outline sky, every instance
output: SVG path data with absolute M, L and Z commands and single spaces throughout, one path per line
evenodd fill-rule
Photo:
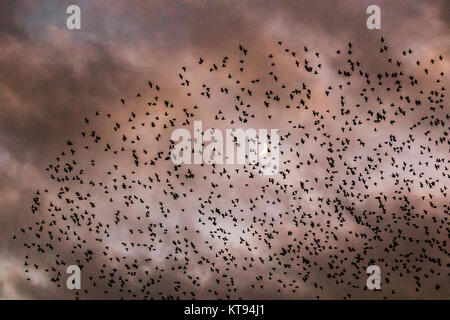
M 314 179 L 329 176 L 326 149 L 310 139 L 300 150 L 304 163 L 312 153 L 320 162 L 276 177 L 283 184 L 298 185 L 300 180 L 310 187 L 310 194 L 299 189 L 302 200 L 282 191 L 262 175 L 250 180 L 242 170 L 228 181 L 211 174 L 211 167 L 181 167 L 181 179 L 170 178 L 173 184 L 185 183 L 179 190 L 194 190 L 185 201 L 173 200 L 161 191 L 170 189 L 165 178 L 174 165 L 167 161 L 155 168 L 135 168 L 128 154 L 114 158 L 103 150 L 107 140 L 118 147 L 122 139 L 112 129 L 116 120 L 121 121 L 123 133 L 132 139 L 134 120 L 142 141 L 138 142 L 154 156 L 169 145 L 170 131 L 157 126 L 154 130 L 139 125 L 150 100 L 159 104 L 149 112 L 167 124 L 169 118 L 184 122 L 186 107 L 207 127 L 279 128 L 282 136 L 294 131 L 288 121 L 305 125 L 313 136 L 322 123 L 327 134 L 353 140 L 343 160 L 337 162 L 335 180 L 347 180 L 345 161 L 350 162 L 357 156 L 377 158 L 376 146 L 395 134 L 398 146 L 409 141 L 410 127 L 422 117 L 433 114 L 440 119 L 448 119 L 448 103 L 433 113 L 426 106 L 402 117 L 395 116 L 395 125 L 379 125 L 366 121 L 352 132 L 340 132 L 346 120 L 367 119 L 367 109 L 355 107 L 365 83 L 354 75 L 348 87 L 337 72 L 350 67 L 345 58 L 335 51 L 346 52 L 352 42 L 353 58 L 361 62 L 371 76 L 392 69 L 380 51 L 382 36 L 390 47 L 387 55 L 395 61 L 401 60 L 406 73 L 414 75 L 426 93 L 448 87 L 450 2 L 446 1 L 96 1 L 4 1 L 0 6 L 0 299 L 141 298 L 192 297 L 191 292 L 198 298 L 325 299 L 361 298 L 366 299 L 413 299 L 448 298 L 448 203 L 443 187 L 448 185 L 448 144 L 436 144 L 427 138 L 438 139 L 448 128 L 448 123 L 434 126 L 427 121 L 415 132 L 413 148 L 397 153 L 391 149 L 388 157 L 368 174 L 366 160 L 359 161 L 355 170 L 380 182 L 367 188 L 359 181 L 351 190 L 356 196 L 341 197 L 336 188 L 325 188 L 325 183 L 314 183 Z M 36 229 L 62 214 L 69 216 L 71 204 L 57 201 L 62 184 L 55 181 L 46 169 L 57 157 L 70 158 L 68 140 L 77 147 L 76 159 L 87 171 L 86 181 L 107 181 L 113 163 L 119 163 L 123 174 L 136 169 L 135 177 L 156 179 L 155 172 L 164 178 L 150 191 L 140 189 L 133 194 L 149 203 L 152 217 L 148 223 L 137 219 L 146 209 L 123 203 L 112 209 L 102 189 L 67 181 L 71 189 L 90 194 L 97 204 L 95 210 L 98 235 L 107 239 L 100 243 L 87 225 L 81 227 L 66 241 L 36 239 Z M 313 93 L 308 102 L 310 109 L 286 109 L 283 103 L 273 102 L 269 110 L 264 110 L 265 92 L 273 82 L 269 75 L 268 54 L 274 54 L 278 77 L 291 88 L 306 83 Z M 248 123 L 239 122 L 233 104 L 241 86 L 208 69 L 215 63 L 220 66 L 225 55 L 229 57 L 231 72 L 239 75 L 243 87 L 252 80 L 260 78 L 264 88 L 245 98 L 252 106 Z M 116 269 L 125 279 L 129 271 L 124 265 L 138 259 L 140 276 L 148 271 L 157 282 L 147 294 L 140 291 L 135 277 L 130 275 L 129 292 L 119 292 L 118 278 L 112 289 L 100 278 L 96 288 L 88 277 L 98 277 L 100 270 Z M 312 266 L 305 267 L 298 255 L 309 256 L 306 247 L 281 258 L 286 263 L 301 263 L 290 270 L 258 263 L 258 257 L 268 258 L 293 242 L 292 237 L 329 244 L 314 257 Z M 346 222 L 339 226 L 341 215 L 317 199 L 328 197 L 333 200 L 339 198 L 358 213 L 369 213 L 367 221 L 381 229 L 383 240 L 368 243 L 356 234 L 367 233 L 372 237 L 374 229 L 353 221 L 349 210 L 340 208 Z M 65 288 L 63 261 L 68 265 L 84 259 L 86 247 L 97 253 L 83 270 L 83 289 L 77 293 Z M 186 257 L 192 260 L 186 270 L 176 268 L 181 263 L 169 255 L 175 251 L 172 241 L 185 238 L 196 243 L 201 256 L 215 262 L 214 266 L 196 264 L 199 257 L 188 247 Z M 387 217 L 377 218 L 380 210 L 376 195 L 395 196 L 400 189 L 388 176 L 400 172 L 402 186 L 408 178 L 413 180 L 407 205 L 399 198 L 386 202 Z M 142 249 L 127 248 L 132 243 L 154 243 L 137 233 L 149 223 L 165 225 L 155 232 L 161 241 L 148 257 Z M 366 265 L 372 260 L 380 264 L 384 281 L 382 291 L 364 290 Z M 302 136 L 295 133 L 281 142 L 280 171 L 291 167 L 297 159 L 289 151 Z M 306 217 L 307 225 L 295 229 L 292 215 L 282 218 L 284 213 L 300 205 L 305 215 L 330 210 L 332 217 Z M 202 202 L 209 197 L 215 209 L 230 210 L 241 220 L 236 224 L 232 219 L 201 215 Z M 292 51 L 313 64 L 323 63 L 318 76 L 294 70 Z M 399 102 L 399 93 L 380 90 L 371 96 L 371 108 L 380 108 L 377 97 L 384 102 L 382 109 Z M 81 30 L 68 30 L 66 8 L 73 3 L 81 7 Z M 366 9 L 371 3 L 381 7 L 381 30 L 368 30 Z M 215 93 L 210 100 L 199 94 L 203 84 L 217 91 L 224 85 L 236 89 L 233 96 L 225 97 Z M 270 249 L 257 237 L 271 232 L 266 223 L 260 223 L 264 213 L 277 224 Z M 54 243 L 55 249 L 43 254 L 26 248 L 23 243 Z M 256 260 L 246 273 L 228 266 L 224 258 L 228 253 L 244 266 Z M 102 138 L 100 144 L 91 141 L 89 150 L 83 150 L 84 139 L 80 133 L 93 131 Z M 186 96 L 186 86 L 180 86 L 182 65 L 188 67 L 185 77 L 191 80 L 192 96 Z M 113 224 L 116 210 L 125 216 L 107 238 L 104 225 Z M 340 117 L 340 96 L 344 95 L 352 116 Z M 424 167 L 423 145 L 433 148 L 430 167 Z M 44 269 L 53 267 L 60 271 L 59 288 Z M 329 261 L 344 273 L 332 279 L 327 277 Z M 420 187 L 415 170 L 437 185 Z M 34 215 L 30 210 L 39 189 L 41 209 Z M 319 229 L 330 221 L 339 240 Z M 252 203 L 264 185 L 268 191 L 264 202 Z M 228 120 L 234 118 L 235 124 L 213 120 L 219 109 Z M 402 229 L 402 236 L 420 239 L 420 244 L 394 237 Z M 430 76 L 417 68 L 416 59 L 430 69 Z M 404 94 L 414 96 L 417 88 L 405 85 Z M 188 169 L 196 172 L 196 179 L 182 178 Z M 108 257 L 126 256 L 122 263 L 114 264 Z M 405 216 L 404 206 L 411 206 L 412 222 Z M 62 209 L 54 218 L 51 204 L 58 204 Z M 386 251 L 395 241 L 401 243 L 396 251 Z M 328 98 L 323 93 L 329 85 L 335 90 Z M 164 109 L 163 100 L 173 102 L 174 108 Z M 160 85 L 161 92 L 149 87 L 148 81 Z M 434 169 L 435 159 L 442 159 L 442 168 Z M 102 257 L 103 246 L 109 246 L 109 256 Z M 310 110 L 318 110 L 325 118 L 320 120 Z M 126 190 L 113 194 L 120 199 L 127 195 Z M 86 240 L 81 251 L 75 248 L 81 239 Z M 189 228 L 184 234 L 177 233 L 177 226 Z M 437 239 L 424 252 L 428 239 Z M 392 156 L 400 166 L 396 168 L 389 162 Z M 345 87 L 342 93 L 335 92 L 342 82 Z M 435 81 L 441 72 L 445 73 L 438 85 Z M 401 52 L 409 48 L 414 52 L 405 56 Z M 252 249 L 242 244 L 241 237 L 246 239 Z M 243 57 L 239 44 L 249 51 Z M 241 199 L 236 209 L 232 204 L 234 199 Z M 162 216 L 161 210 L 171 212 L 168 218 Z M 203 65 L 197 64 L 200 56 L 206 61 Z M 131 119 L 130 111 L 137 113 L 137 119 Z M 255 280 L 253 275 L 263 275 L 263 280 Z M 366 148 L 358 143 L 358 138 L 366 142 Z M 230 275 L 219 280 L 217 273 Z M 419 291 L 415 273 L 420 274 Z M 337 114 L 338 121 L 332 121 L 331 114 Z M 177 281 L 186 295 L 177 290 Z M 34 230 L 19 231 L 32 225 Z M 161 133 L 161 142 L 153 137 Z M 301 281 L 307 273 L 310 280 Z M 238 72 L 242 64 L 246 72 Z

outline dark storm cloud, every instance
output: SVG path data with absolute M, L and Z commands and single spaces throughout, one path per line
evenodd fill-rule
M 359 56 L 367 65 L 368 71 L 378 70 L 372 54 L 381 35 L 387 38 L 393 51 L 410 47 L 422 53 L 443 53 L 449 57 L 449 1 L 414 2 L 408 1 L 153 1 L 78 1 L 82 11 L 82 30 L 70 31 L 65 28 L 65 8 L 74 1 L 1 1 L 0 6 L 0 166 L 0 244 L 0 259 L 7 272 L 0 272 L 0 291 L 4 297 L 49 298 L 70 295 L 64 290 L 49 290 L 44 281 L 31 285 L 15 268 L 23 264 L 23 253 L 18 243 L 11 240 L 12 236 L 28 218 L 33 192 L 47 183 L 44 167 L 59 153 L 65 141 L 70 137 L 79 137 L 84 116 L 99 111 L 117 110 L 120 97 L 134 96 L 148 79 L 161 79 L 170 89 L 176 86 L 176 70 L 187 61 L 196 61 L 201 54 L 218 60 L 229 52 L 233 52 L 239 43 L 245 43 L 254 56 L 265 56 L 268 49 L 280 39 L 301 51 L 304 45 L 312 46 L 329 58 L 330 65 L 337 70 L 339 64 L 334 56 L 335 50 L 346 46 L 348 41 L 354 42 Z M 365 8 L 370 4 L 380 4 L 382 11 L 382 31 L 369 31 L 365 26 Z M 338 297 L 340 292 L 329 291 L 329 298 Z M 306 288 L 299 297 L 310 297 L 310 292 Z M 90 269 L 95 270 L 105 261 L 99 260 Z M 102 297 L 101 289 L 91 297 Z M 160 286 L 169 287 L 171 282 Z

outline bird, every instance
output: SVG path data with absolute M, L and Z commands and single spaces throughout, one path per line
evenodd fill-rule
M 448 188 L 450 176 L 448 154 L 448 112 L 445 86 L 435 81 L 444 79 L 443 55 L 429 61 L 412 56 L 413 50 L 389 49 L 389 39 L 381 37 L 370 54 L 377 68 L 369 68 L 360 54 L 361 44 L 353 40 L 346 42 L 349 49 L 317 48 L 312 43 L 290 48 L 286 41 L 276 41 L 259 59 L 258 51 L 242 42 L 232 50 L 208 55 L 208 64 L 201 58 L 185 61 L 173 76 L 178 92 L 155 77 L 137 91 L 127 93 L 106 112 L 101 110 L 81 115 L 82 132 L 78 135 L 62 141 L 52 161 L 43 169 L 49 182 L 32 196 L 28 220 L 23 221 L 12 239 L 25 247 L 24 267 L 30 282 L 32 273 L 42 272 L 55 288 L 65 287 L 66 266 L 76 263 L 85 274 L 82 290 L 72 292 L 75 299 L 94 297 L 134 299 L 190 299 L 199 298 L 244 299 L 268 296 L 275 298 L 298 298 L 306 287 L 317 297 L 349 299 L 359 294 L 374 298 L 366 283 L 366 267 L 378 264 L 383 272 L 383 290 L 376 293 L 381 297 L 408 297 L 426 290 L 444 295 L 448 272 Z M 277 146 L 261 144 L 259 156 L 268 156 L 274 148 L 280 151 L 279 171 L 273 175 L 261 175 L 262 162 L 250 163 L 247 155 L 245 164 L 175 164 L 171 158 L 173 129 L 190 129 L 199 118 L 218 129 L 247 128 L 260 124 L 280 129 L 280 140 Z M 332 64 L 319 53 L 329 50 L 338 54 Z M 193 155 L 202 156 L 202 151 L 194 148 Z

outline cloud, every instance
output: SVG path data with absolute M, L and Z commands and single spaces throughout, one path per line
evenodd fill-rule
M 421 225 L 415 234 L 407 226 L 407 219 L 393 216 L 394 212 L 403 213 L 407 203 L 401 199 L 387 203 L 388 216 L 378 222 L 370 212 L 379 210 L 375 195 L 394 196 L 396 190 L 387 179 L 394 170 L 388 158 L 373 171 L 365 174 L 368 185 L 384 171 L 385 182 L 366 190 L 360 180 L 351 192 L 371 195 L 371 200 L 355 203 L 355 197 L 344 197 L 343 203 L 335 200 L 336 194 L 313 178 L 325 179 L 324 170 L 329 167 L 326 151 L 313 141 L 307 141 L 300 153 L 305 164 L 311 152 L 318 160 L 318 164 L 288 175 L 284 183 L 299 186 L 299 179 L 310 191 L 297 196 L 277 194 L 278 186 L 268 186 L 264 206 L 249 201 L 261 196 L 260 188 L 268 183 L 262 176 L 252 180 L 242 173 L 228 181 L 236 187 L 232 192 L 227 190 L 228 182 L 214 192 L 200 178 L 211 173 L 211 167 L 181 168 L 181 174 L 192 168 L 197 179 L 170 179 L 177 189 L 189 194 L 189 202 L 167 202 L 163 210 L 158 203 L 167 187 L 164 179 L 158 184 L 154 173 L 139 168 L 137 176 L 148 182 L 149 176 L 155 181 L 152 193 L 141 189 L 135 194 L 151 203 L 149 223 L 163 223 L 163 227 L 154 226 L 156 235 L 146 243 L 138 234 L 143 224 L 136 218 L 147 211 L 136 198 L 128 210 L 123 198 L 129 193 L 126 189 L 118 193 L 122 222 L 104 243 L 95 240 L 85 224 L 44 258 L 35 253 L 32 261 L 40 266 L 35 281 L 26 281 L 26 274 L 17 270 L 28 253 L 19 242 L 11 239 L 14 233 L 29 245 L 36 244 L 35 230 L 21 234 L 20 227 L 51 218 L 48 203 L 58 203 L 69 218 L 71 205 L 56 199 L 60 186 L 52 182 L 44 169 L 58 157 L 65 159 L 61 154 L 67 140 L 74 141 L 80 166 L 85 166 L 90 178 L 98 182 L 110 179 L 104 169 L 113 170 L 112 163 L 117 161 L 124 175 L 134 168 L 127 154 L 113 160 L 103 151 L 106 140 L 117 147 L 121 142 L 112 129 L 114 120 L 121 121 L 124 134 L 131 138 L 138 134 L 153 156 L 157 157 L 154 138 L 146 127 L 133 131 L 129 122 L 131 108 L 144 120 L 143 108 L 158 95 L 177 105 L 171 112 L 179 126 L 186 116 L 182 109 L 186 107 L 209 125 L 231 125 L 212 121 L 212 114 L 220 109 L 228 120 L 233 117 L 235 100 L 213 96 L 213 104 L 198 96 L 187 99 L 177 77 L 181 66 L 188 66 L 193 87 L 199 88 L 205 81 L 213 88 L 233 84 L 208 71 L 208 67 L 228 56 L 232 57 L 233 74 L 239 74 L 238 45 L 242 43 L 250 51 L 245 63 L 246 72 L 239 76 L 243 85 L 259 77 L 265 85 L 272 85 L 267 71 L 268 53 L 274 54 L 280 78 L 291 86 L 306 83 L 312 90 L 311 106 L 317 107 L 323 115 L 339 109 L 339 93 L 325 99 L 323 92 L 329 84 L 335 89 L 343 82 L 336 72 L 348 64 L 344 57 L 334 54 L 338 48 L 345 53 L 349 41 L 353 44 L 354 58 L 361 62 L 365 70 L 374 75 L 391 66 L 379 57 L 379 38 L 384 35 L 390 47 L 388 56 L 403 61 L 401 51 L 411 47 L 423 63 L 440 54 L 449 57 L 448 1 L 433 1 L 425 3 L 369 1 L 356 3 L 320 1 L 170 2 L 80 2 L 82 13 L 82 30 L 70 31 L 65 28 L 65 8 L 72 3 L 48 1 L 30 2 L 1 2 L 0 16 L 2 37 L 0 56 L 0 90 L 0 220 L 2 225 L 0 259 L 3 264 L 0 280 L 3 298 L 71 298 L 73 294 L 44 281 L 39 275 L 46 266 L 56 266 L 55 262 L 77 263 L 72 247 L 85 239 L 96 255 L 83 272 L 89 291 L 84 298 L 103 298 L 105 289 L 113 299 L 128 294 L 108 289 L 108 281 L 120 282 L 118 274 L 126 275 L 136 258 L 140 261 L 139 276 L 153 283 L 145 294 L 139 291 L 142 284 L 129 275 L 126 286 L 140 297 L 160 297 L 186 293 L 183 297 L 190 298 L 192 292 L 200 292 L 196 298 L 223 296 L 254 298 L 341 298 L 345 296 L 335 281 L 341 281 L 352 298 L 374 297 L 362 288 L 365 278 L 364 267 L 371 258 L 389 268 L 397 263 L 402 271 L 392 269 L 390 288 L 396 288 L 397 296 L 385 291 L 374 296 L 413 298 L 445 297 L 449 292 L 434 290 L 434 282 L 443 283 L 445 272 L 437 275 L 432 259 L 444 258 L 442 232 L 424 252 L 418 252 L 407 237 L 422 241 L 429 239 Z M 263 110 L 264 94 L 261 90 L 250 99 L 255 117 L 250 124 L 277 126 L 287 135 L 286 120 L 310 126 L 318 119 L 308 111 L 285 110 L 285 105 L 273 103 L 270 110 Z M 114 214 L 103 191 L 92 192 L 87 185 L 80 187 L 70 181 L 71 187 L 85 195 L 90 192 L 98 207 L 94 210 L 86 203 L 82 210 L 94 211 L 103 227 L 92 225 L 104 237 L 107 223 L 114 225 Z M 402 179 L 416 179 L 422 173 L 444 184 L 440 173 L 432 168 L 414 171 L 417 165 L 413 158 L 429 142 L 427 136 L 416 136 L 417 148 L 395 156 L 401 169 L 401 161 L 415 164 L 401 172 Z M 370 96 L 373 102 L 380 96 L 389 118 L 398 119 L 395 128 L 399 146 L 408 139 L 411 124 L 420 120 L 412 112 L 400 120 L 388 106 L 399 98 L 395 93 L 377 92 Z M 319 62 L 313 57 L 316 50 L 326 65 L 320 78 L 292 71 L 292 58 L 282 50 L 286 47 L 294 48 L 304 63 L 304 46 L 308 46 L 311 63 Z M 232 208 L 234 214 L 220 218 L 218 223 L 201 214 L 210 200 L 225 214 L 230 207 L 230 200 L 239 198 L 245 214 L 238 227 L 231 217 L 240 217 L 238 208 Z M 374 146 L 389 139 L 390 127 L 374 134 L 374 124 L 368 120 L 365 129 L 340 135 L 355 140 L 359 138 Z M 371 163 L 367 157 L 378 158 L 375 149 L 361 155 L 359 145 L 354 144 L 339 163 L 336 181 L 346 179 L 343 162 L 351 163 L 355 156 L 365 157 L 357 164 L 366 170 Z M 368 117 L 366 108 L 356 108 L 364 81 L 353 78 L 354 86 L 344 89 L 347 108 L 352 108 L 352 115 L 364 120 Z M 422 272 L 437 280 L 427 281 L 419 294 L 414 291 L 415 281 L 405 270 L 412 272 L 409 251 L 422 260 Z M 365 7 L 372 2 L 382 7 L 382 31 L 370 31 L 365 28 Z M 357 221 L 369 221 L 389 235 L 370 249 L 356 233 L 376 238 L 376 231 Z M 322 120 L 328 134 L 339 137 L 343 118 L 338 121 Z M 436 210 L 430 210 L 422 219 L 424 226 L 434 226 L 433 217 L 445 224 L 446 218 Z M 100 144 L 88 143 L 79 133 L 93 127 L 102 138 Z M 411 212 L 423 214 L 422 190 L 414 190 L 410 205 L 416 207 Z M 31 221 L 30 208 L 37 188 L 41 194 L 42 209 Z M 427 91 L 436 90 L 436 85 L 424 72 L 414 75 Z M 315 232 L 310 222 L 324 226 L 330 219 L 337 239 L 330 233 Z M 269 257 L 293 265 L 287 274 L 283 267 L 273 271 L 268 262 Z M 284 141 L 285 161 L 299 161 L 287 152 L 298 140 L 291 139 Z M 262 281 L 247 277 L 240 267 L 254 265 L 254 275 L 265 275 Z M 445 209 L 445 200 L 436 189 L 429 189 L 438 208 Z M 385 251 L 399 241 L 402 263 L 394 260 L 398 253 L 390 251 L 384 261 Z M 252 220 L 252 213 L 256 219 L 275 219 L 273 229 Z M 336 264 L 337 278 L 327 278 L 329 261 Z M 358 251 L 339 254 L 340 262 L 332 251 L 353 246 Z M 282 226 L 279 219 L 287 212 L 297 209 L 298 218 L 288 217 Z M 184 238 L 195 243 L 200 257 L 189 242 L 175 245 L 171 241 Z M 305 271 L 303 262 L 295 266 L 300 256 L 307 257 L 312 265 Z M 445 160 L 448 150 L 438 145 L 435 155 Z M 173 166 L 164 162 L 157 170 L 161 177 Z M 282 255 L 290 244 L 300 242 L 302 248 Z M 309 250 L 318 240 L 324 244 L 321 252 L 313 253 Z M 411 59 L 402 63 L 409 72 L 415 71 L 415 61 Z M 160 84 L 161 92 L 148 89 L 147 80 Z M 112 272 L 117 268 L 116 275 L 98 279 L 100 270 Z M 292 236 L 287 235 L 300 221 L 307 224 Z M 163 109 L 154 109 L 151 114 L 167 121 Z M 191 259 L 189 270 L 177 269 L 185 258 Z M 150 248 L 131 248 L 131 242 L 154 245 Z M 432 72 L 449 69 L 447 58 Z M 242 245 L 241 237 L 258 248 L 252 251 Z M 329 204 L 308 200 L 328 197 L 334 201 Z M 427 124 L 422 131 L 431 129 L 436 136 L 442 132 Z M 98 286 L 94 287 L 86 274 L 97 277 Z M 371 252 L 356 263 L 357 252 Z M 405 86 L 404 93 L 415 97 L 415 90 Z M 201 55 L 206 61 L 203 69 L 196 63 Z M 77 251 L 79 261 L 85 259 L 84 248 Z M 287 286 L 278 293 L 278 278 Z M 436 117 L 444 118 L 445 110 L 436 110 Z M 163 136 L 168 141 L 168 131 L 156 128 Z M 64 279 L 64 266 L 59 266 L 59 278 Z M 177 226 L 189 228 L 185 233 L 177 233 Z M 253 190 L 247 191 L 245 182 L 254 184 Z M 106 244 L 112 254 L 102 256 Z M 275 237 L 268 248 L 264 239 Z M 95 168 L 88 166 L 94 157 L 97 163 Z M 85 143 L 91 146 L 90 151 L 82 151 Z M 226 194 L 225 200 L 217 198 L 218 193 Z M 219 278 L 228 269 L 229 278 Z M 338 227 L 341 219 L 345 219 L 345 227 Z M 265 265 L 258 262 L 259 256 L 266 260 Z M 228 262 L 238 260 L 239 268 Z M 400 235 L 400 226 L 409 232 Z M 85 124 L 84 117 L 90 118 L 90 125 Z M 322 212 L 334 212 L 331 218 Z M 148 256 L 153 262 L 142 263 Z M 253 289 L 261 284 L 266 289 Z M 188 206 L 191 212 L 181 213 Z M 174 255 L 175 247 L 182 249 Z M 358 283 L 352 273 L 362 280 Z

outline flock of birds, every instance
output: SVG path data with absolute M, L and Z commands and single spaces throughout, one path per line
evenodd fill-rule
M 372 298 L 413 297 L 424 292 L 429 296 L 448 297 L 449 261 L 449 204 L 448 199 L 449 165 L 448 106 L 445 102 L 443 55 L 418 60 L 412 49 L 404 49 L 397 57 L 383 37 L 373 58 L 376 64 L 364 65 L 351 42 L 324 59 L 320 53 L 306 46 L 298 51 L 288 48 L 280 40 L 266 56 L 252 56 L 252 51 L 240 44 L 235 56 L 226 56 L 217 60 L 203 57 L 180 69 L 177 79 L 180 86 L 167 88 L 153 80 L 131 97 L 123 98 L 109 111 L 98 111 L 85 117 L 82 132 L 68 142 L 46 170 L 52 182 L 36 192 L 31 209 L 30 223 L 18 230 L 13 239 L 22 239 L 27 252 L 24 262 L 28 281 L 39 275 L 65 291 L 68 265 L 79 265 L 82 273 L 82 289 L 70 291 L 75 298 L 92 297 L 137 299 L 340 298 L 368 297 Z M 203 128 L 280 128 L 280 154 L 279 173 L 271 176 L 259 175 L 259 164 L 231 165 L 174 165 L 169 154 L 175 143 L 169 139 L 175 128 L 192 129 L 194 120 L 203 120 Z M 371 291 L 366 288 L 366 267 L 375 264 L 381 269 L 382 290 Z

